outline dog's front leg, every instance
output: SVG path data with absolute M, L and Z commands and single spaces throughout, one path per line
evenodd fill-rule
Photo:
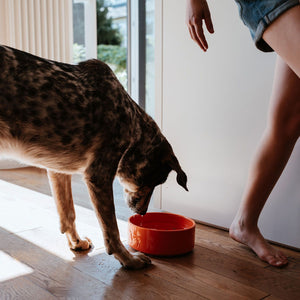
M 88 250 L 91 246 L 91 241 L 87 238 L 82 240 L 79 236 L 76 230 L 75 221 L 75 212 L 72 195 L 71 186 L 71 175 L 64 174 L 55 172 L 48 170 L 48 176 L 53 196 L 55 200 L 60 219 L 60 226 L 61 232 L 66 234 L 70 248 L 77 251 L 80 250 Z
M 106 183 L 99 180 L 94 180 L 99 176 L 99 172 L 98 174 L 92 174 L 86 175 L 86 181 L 91 199 L 95 209 L 98 220 L 102 229 L 104 239 L 107 253 L 110 255 L 113 254 L 115 258 L 119 260 L 122 265 L 126 268 L 134 269 L 138 269 L 142 268 L 151 263 L 151 261 L 148 257 L 143 254 L 139 253 L 133 254 L 129 253 L 122 243 L 120 239 L 117 224 L 113 199 L 112 183 L 111 181 Z

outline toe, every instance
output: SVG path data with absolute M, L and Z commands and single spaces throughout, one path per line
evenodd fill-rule
M 276 259 L 272 259 L 269 263 L 270 265 L 278 267 L 282 265 L 284 263 L 280 260 Z
M 281 267 L 287 265 L 288 262 L 286 261 L 278 260 L 275 265 L 277 267 Z
M 287 264 L 287 260 L 285 257 L 284 259 L 279 256 L 275 255 L 271 255 L 267 257 L 266 256 L 266 261 L 271 265 L 277 267 L 279 267 Z
M 283 253 L 279 251 L 279 252 L 276 253 L 276 256 L 277 260 L 281 262 L 281 265 L 286 265 L 288 263 L 288 259 L 287 258 Z
M 288 264 L 288 259 L 284 256 L 280 256 L 281 264 L 283 266 Z
M 282 261 L 283 261 L 287 262 L 288 260 L 286 256 L 282 253 L 280 251 L 279 256 Z

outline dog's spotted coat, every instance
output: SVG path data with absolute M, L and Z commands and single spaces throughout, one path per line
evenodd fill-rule
M 182 170 L 169 144 L 154 121 L 131 99 L 108 66 L 99 60 L 90 60 L 74 65 L 60 63 L 48 60 L 5 46 L 0 46 L 0 148 L 1 154 L 20 160 L 28 164 L 47 169 L 52 190 L 60 217 L 61 231 L 66 234 L 71 249 L 88 249 L 91 244 L 90 239 L 80 239 L 75 227 L 75 214 L 71 191 L 71 173 L 83 173 L 104 236 L 107 252 L 114 255 L 123 266 L 130 268 L 140 268 L 150 263 L 150 259 L 141 254 L 131 255 L 120 242 L 114 208 L 112 187 L 113 177 L 118 176 L 125 189 L 129 206 L 137 213 L 145 214 L 155 186 L 164 182 L 171 170 L 177 171 L 177 182 L 186 189 L 186 175 Z

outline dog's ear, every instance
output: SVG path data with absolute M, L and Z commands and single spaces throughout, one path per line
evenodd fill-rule
M 188 191 L 187 184 L 187 177 L 184 171 L 182 170 L 178 161 L 174 154 L 173 153 L 168 161 L 169 165 L 172 169 L 176 171 L 177 175 L 176 179 L 178 184 L 183 187 L 186 191 Z

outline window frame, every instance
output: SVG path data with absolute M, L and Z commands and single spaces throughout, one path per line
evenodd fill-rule
M 127 80 L 127 89 L 132 98 L 144 109 L 146 105 L 146 28 L 146 0 L 127 0 Z M 85 39 L 86 55 L 85 59 L 97 58 L 97 32 L 96 9 L 96 0 L 73 0 L 74 3 L 84 3 L 84 25 Z
M 128 31 L 127 62 L 128 80 L 128 90 L 130 94 L 137 103 L 145 110 L 146 92 L 146 0 L 127 0 L 127 9 Z

